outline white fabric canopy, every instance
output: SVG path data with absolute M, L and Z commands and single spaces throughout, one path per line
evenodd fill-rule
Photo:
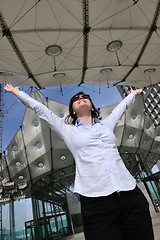
M 41 88 L 51 86 L 88 84 L 120 84 L 141 87 L 149 86 L 159 82 L 160 70 L 160 23 L 159 18 L 160 4 L 160 0 L 55 0 L 0 0 L 0 7 L 1 13 L 0 22 L 0 81 L 26 85 Z M 120 46 L 113 44 L 110 52 L 107 48 L 108 44 L 117 40 Z M 101 70 L 107 68 L 106 73 L 101 73 Z M 47 48 L 51 46 L 48 50 L 52 55 L 47 55 Z

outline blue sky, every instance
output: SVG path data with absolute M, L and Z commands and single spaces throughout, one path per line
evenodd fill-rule
M 41 93 L 46 97 L 55 101 L 63 103 L 68 105 L 69 103 L 70 98 L 75 94 L 80 91 L 84 91 L 86 93 L 90 94 L 93 101 L 93 102 L 97 108 L 101 108 L 120 102 L 122 98 L 121 97 L 116 87 L 110 86 L 109 88 L 105 85 L 98 86 L 98 85 L 93 86 L 89 85 L 83 85 L 79 87 L 77 86 L 65 86 L 61 89 L 63 89 L 63 95 L 61 91 L 60 93 L 60 88 L 58 87 L 50 87 L 40 90 Z M 6 92 L 4 92 L 3 99 L 4 106 L 3 107 L 4 114 L 3 121 L 2 130 L 3 128 L 2 135 L 2 151 L 4 151 L 7 147 L 19 129 L 20 126 L 22 122 L 26 107 L 19 101 L 17 97 L 10 93 Z M 26 86 L 20 86 L 20 89 L 24 91 L 29 94 L 30 94 L 31 90 L 30 87 Z M 37 90 L 33 88 L 33 91 Z

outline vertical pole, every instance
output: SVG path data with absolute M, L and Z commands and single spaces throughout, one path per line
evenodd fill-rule
M 25 221 L 25 230 L 26 240 L 28 240 L 27 234 L 28 228 L 27 227 L 27 223 Z
M 3 111 L 3 86 L 0 82 L 0 174 L 1 174 L 2 170 L 2 127 Z M 0 204 L 0 238 L 1 240 L 3 236 L 2 227 L 2 204 Z M 0 186 L 1 188 L 2 184 L 3 177 L 0 175 Z
M 2 228 L 2 204 L 0 204 L 0 240 L 4 239 L 3 238 L 3 236 L 2 233 L 3 235 Z
M 11 240 L 15 240 L 15 236 L 14 238 L 15 232 L 15 225 L 14 210 L 14 201 L 12 198 L 9 203 L 10 207 L 9 214 L 10 212 L 10 236 Z
M 37 240 L 42 239 L 42 227 L 40 223 L 40 217 L 39 208 L 39 204 L 38 200 L 37 200 L 35 195 L 33 195 L 33 189 L 35 194 L 35 190 L 32 185 L 32 203 L 33 217 L 34 233 L 35 239 Z
M 12 239 L 14 240 L 15 238 L 14 239 L 15 229 L 15 224 L 14 211 L 14 200 L 11 200 L 12 212 L 12 234 L 13 238 Z
M 42 198 L 42 202 L 43 214 L 43 218 L 44 222 L 42 223 L 44 223 L 45 235 L 45 240 L 49 240 L 49 237 L 47 225 L 48 224 L 46 216 L 45 206 L 45 202 L 44 198 Z
M 3 86 L 0 82 L 0 153 L 2 157 L 2 127 L 3 113 Z M 1 166 L 2 166 L 0 162 L 0 172 L 2 170 Z

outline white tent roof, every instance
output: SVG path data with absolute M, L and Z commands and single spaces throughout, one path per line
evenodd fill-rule
M 131 85 L 137 87 L 142 87 L 152 85 L 159 82 L 160 70 L 160 22 L 159 18 L 160 4 L 159 0 L 87 0 L 11 0 L 0 0 L 0 24 L 1 28 L 0 33 L 0 81 L 26 85 L 42 88 L 47 86 L 89 84 L 118 84 Z M 108 44 L 116 40 L 121 46 L 118 50 L 114 50 L 117 45 L 111 44 L 111 51 L 107 50 Z M 106 74 L 100 72 L 105 68 L 109 68 Z M 48 50 L 51 56 L 47 54 L 47 48 L 51 46 Z M 60 75 L 53 74 L 64 73 Z

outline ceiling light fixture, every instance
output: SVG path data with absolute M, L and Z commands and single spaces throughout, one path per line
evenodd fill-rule
M 133 139 L 134 135 L 132 134 L 131 133 L 128 137 L 129 139 Z
M 39 150 L 42 146 L 42 144 L 41 143 L 37 143 L 36 146 Z
M 23 180 L 24 178 L 23 174 L 22 176 L 21 174 L 18 178 L 19 180 Z
M 13 75 L 13 73 L 9 72 L 4 72 L 6 71 L 2 72 L 4 71 L 0 71 L 0 76 L 6 76 L 4 77 L 8 76 L 6 77 L 12 77 Z
M 110 42 L 107 46 L 107 50 L 111 52 L 115 52 L 121 48 L 122 46 L 122 42 L 118 40 L 117 40 Z
M 112 72 L 112 68 L 105 68 L 101 70 L 100 69 L 100 73 L 105 74 Z
M 44 164 L 41 162 L 39 162 L 38 165 L 39 168 L 43 168 Z
M 33 124 L 34 127 L 38 127 L 39 123 L 38 121 L 34 121 Z
M 61 158 L 61 159 L 63 162 L 66 158 L 66 156 L 62 155 Z
M 21 164 L 18 160 L 16 163 L 17 168 L 18 167 L 22 166 L 21 165 Z
M 15 151 L 19 150 L 17 149 L 19 148 L 15 145 L 11 148 Z
M 155 72 L 157 70 L 154 68 L 150 68 L 143 71 L 145 72 L 143 73 L 147 74 L 150 73 L 148 74 Z
M 58 78 L 62 78 L 66 75 L 63 73 L 57 73 L 52 75 L 54 76 L 52 77 Z
M 50 45 L 52 46 L 48 46 L 45 51 L 47 55 L 51 56 L 55 56 L 59 55 L 62 51 L 61 47 L 57 45 Z

